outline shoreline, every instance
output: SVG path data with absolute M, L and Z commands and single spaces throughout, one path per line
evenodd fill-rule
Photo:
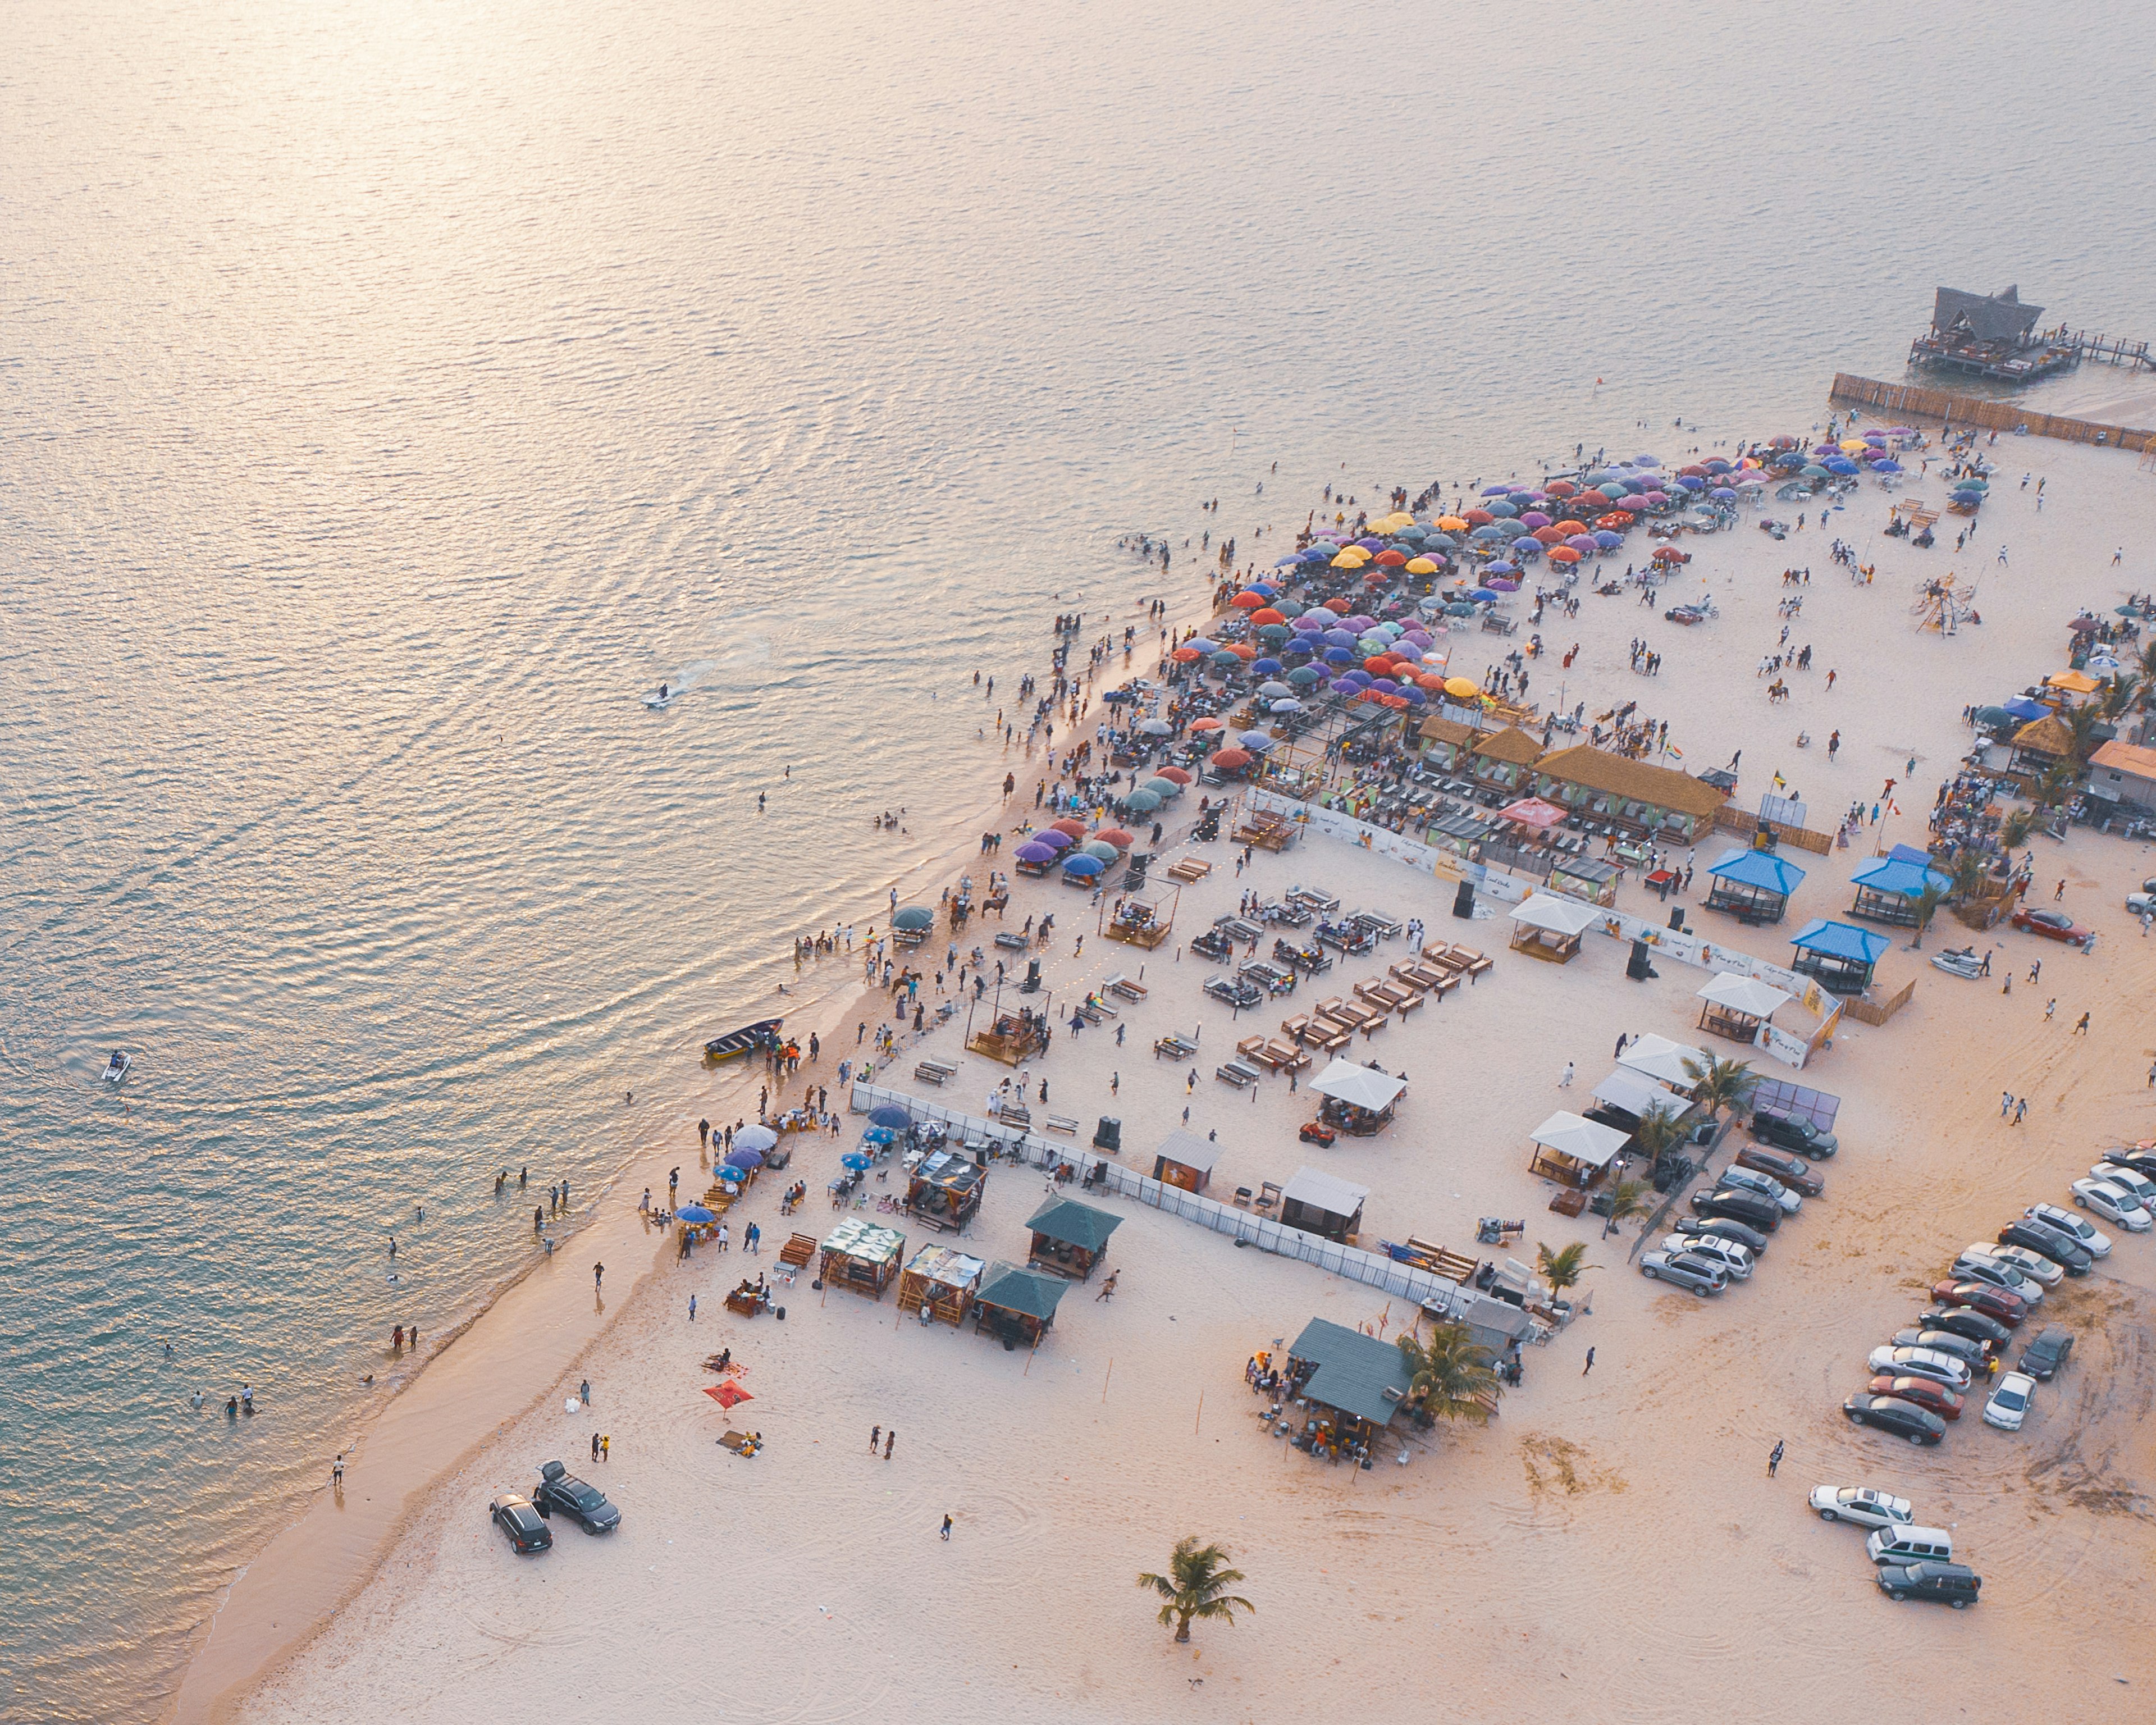
M 525 1417 L 637 1307 L 670 1240 L 630 1209 L 609 1229 L 605 1199 L 626 1181 L 663 1182 L 671 1152 L 647 1139 L 601 1186 L 588 1217 L 557 1248 L 513 1271 L 427 1353 L 348 1442 L 344 1488 L 321 1487 L 236 1569 L 197 1630 L 178 1683 L 160 1718 L 167 1725 L 209 1725 L 234 1717 L 251 1696 L 307 1649 L 377 1576 L 404 1532 L 485 1445 Z M 600 1262 L 611 1258 L 638 1265 L 626 1295 L 583 1311 L 580 1281 L 545 1275 L 572 1243 L 597 1241 Z M 847 976 L 805 1005 L 834 1065 L 844 1055 L 837 1031 L 881 989 L 859 976 Z M 978 812 L 1000 832 L 1036 813 L 1028 799 L 1033 785 L 1052 778 L 1056 748 L 1029 749 L 1022 740 L 1005 746 L 1029 757 L 1011 793 Z M 998 867 L 956 833 L 929 839 L 927 853 L 891 882 L 922 876 L 921 891 L 979 866 Z M 700 1110 L 718 1096 L 732 1106 L 757 1083 L 759 1068 L 747 1065 L 713 1080 Z M 1215 616 L 1216 580 L 1199 565 L 1204 609 L 1166 626 L 1173 640 L 1185 624 Z M 519 1348 L 511 1320 L 539 1318 L 544 1335 Z M 505 1376 L 529 1385 L 543 1375 L 545 1383 L 495 1400 Z M 634 1257 L 631 1217 L 647 1255 Z M 876 1062 L 879 1077 L 899 1056 Z

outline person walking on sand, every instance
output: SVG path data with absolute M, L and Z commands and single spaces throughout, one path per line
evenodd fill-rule
M 1583 1372 L 1583 1377 L 1590 1373 L 1595 1360 L 1596 1349 L 1591 1346 L 1586 1353 Z
M 1768 1463 L 1768 1471 L 1770 1479 L 1776 1476 L 1779 1464 L 1785 1452 L 1785 1442 L 1779 1438 L 1777 1443 L 1770 1452 Z
M 2027 1106 L 2027 1099 L 2024 1097 L 2017 1099 L 2011 1122 L 2015 1127 L 2020 1127 L 2025 1117 Z
M 341 1490 L 344 1483 L 345 1471 L 345 1455 L 341 1452 L 337 1455 L 333 1465 L 332 1474 L 332 1484 L 334 1488 Z
M 2055 997 L 2047 1001 L 2043 1017 L 2047 1022 L 2052 1019 L 2056 1011 L 2056 1001 Z
M 1620 1032 L 1613 1051 L 1613 1058 L 1621 1059 L 1624 1051 L 1628 1041 L 1628 1034 Z
M 884 1458 L 887 1461 L 891 1458 L 895 1444 L 896 1433 L 894 1429 L 886 1435 L 884 1453 Z
M 869 1447 L 869 1451 L 873 1457 L 879 1447 L 882 1434 L 882 1427 L 878 1424 L 872 1425 L 870 1442 Z
M 2032 985 L 2040 981 L 2042 962 L 2041 958 L 2033 962 L 2028 980 Z
M 2091 1020 L 2091 1013 L 2086 1010 L 2074 1025 L 2072 1034 L 2087 1035 L 2090 1029 Z
M 1575 1064 L 1568 1060 L 1564 1066 L 1558 1082 L 1558 1088 L 1568 1088 L 1572 1086 L 1575 1074 Z
M 595 1293 L 600 1291 L 604 1272 L 603 1262 L 595 1262 L 593 1266 Z
M 600 1458 L 601 1439 L 599 1434 L 594 1430 L 590 1438 L 590 1459 L 596 1463 Z
M 1111 1300 L 1120 1273 L 1119 1270 L 1106 1278 L 1096 1298 L 1096 1303 Z
M 2013 1094 L 2010 1091 L 2002 1091 L 2000 1117 L 2005 1117 L 2011 1109 L 2014 1101 Z
M 942 1518 L 940 1538 L 947 1543 L 950 1540 L 953 1521 L 952 1516 L 947 1512 Z
M 692 1322 L 696 1320 L 697 1307 L 697 1296 L 693 1291 L 689 1297 L 688 1307 L 688 1319 Z

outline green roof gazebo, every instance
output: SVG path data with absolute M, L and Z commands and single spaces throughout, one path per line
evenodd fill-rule
M 1022 1343 L 1032 1346 L 1052 1323 L 1066 1282 L 998 1260 L 989 1265 L 973 1301 L 976 1333 L 990 1331 L 1002 1337 L 1008 1350 Z
M 1089 1278 L 1104 1255 L 1109 1238 L 1120 1224 L 1121 1218 L 1070 1199 L 1050 1196 L 1026 1224 L 1031 1235 L 1028 1266 L 1081 1281 Z

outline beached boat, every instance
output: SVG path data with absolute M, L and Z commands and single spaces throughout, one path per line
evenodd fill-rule
M 721 1062 L 756 1050 L 764 1050 L 774 1046 L 783 1019 L 776 1018 L 760 1021 L 732 1030 L 705 1044 L 705 1058 Z

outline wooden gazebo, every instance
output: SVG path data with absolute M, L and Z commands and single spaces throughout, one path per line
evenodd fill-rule
M 1705 907 L 1728 911 L 1748 925 L 1771 924 L 1782 921 L 1789 897 L 1804 878 L 1806 871 L 1770 851 L 1756 848 L 1732 851 L 1709 868 L 1712 886 Z
M 1082 1281 L 1090 1277 L 1102 1259 L 1109 1240 L 1122 1219 L 1072 1199 L 1058 1196 L 1049 1198 L 1028 1222 L 1031 1235 L 1028 1266 Z
M 914 1168 L 909 1178 L 905 1208 L 928 1227 L 940 1230 L 963 1230 L 978 1210 L 985 1189 L 986 1173 L 972 1158 L 961 1151 L 946 1148 L 929 1154 Z
M 898 1273 L 906 1244 L 905 1236 L 896 1230 L 863 1218 L 850 1216 L 841 1222 L 821 1244 L 821 1277 L 827 1286 L 836 1284 L 878 1300 Z
M 1887 937 L 1826 919 L 1813 919 L 1791 941 L 1798 951 L 1790 968 L 1816 978 L 1822 986 L 1838 995 L 1860 994 L 1870 985 L 1876 963 L 1892 943 Z
M 1851 876 L 1856 892 L 1851 915 L 1895 926 L 1914 927 L 1917 922 L 1922 896 L 1929 888 L 1943 895 L 1953 888 L 1951 877 L 1920 862 L 1891 855 L 1869 865 Z
M 924 1321 L 934 1320 L 956 1326 L 962 1324 L 975 1298 L 986 1266 L 983 1260 L 942 1245 L 928 1245 L 918 1250 L 900 1275 L 898 1303 L 901 1310 L 921 1314 Z
M 1067 1283 L 998 1260 L 988 1266 L 973 1303 L 976 1333 L 990 1332 L 1001 1336 L 1008 1350 L 1020 1343 L 1034 1346 L 1052 1322 Z

